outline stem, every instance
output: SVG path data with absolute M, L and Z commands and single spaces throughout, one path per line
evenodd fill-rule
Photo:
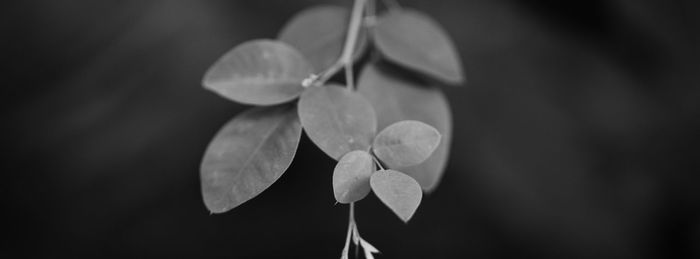
M 352 202 L 351 204 L 350 202 L 349 218 L 350 224 L 353 225 L 355 224 L 354 213 L 354 202 Z
M 351 238 L 355 244 L 356 248 L 355 253 L 357 256 L 358 241 L 359 235 L 355 221 L 354 216 L 354 202 L 350 203 L 349 218 L 348 230 L 344 247 L 342 251 L 341 259 L 349 259 L 348 255 L 350 243 Z
M 354 217 L 354 202 L 350 204 L 350 225 L 351 225 L 353 229 L 352 238 L 353 242 L 355 245 L 355 259 L 359 253 L 359 241 L 360 237 L 359 235 L 359 231 L 357 227 L 357 224 Z
M 344 46 L 341 55 L 337 61 L 317 78 L 315 85 L 320 85 L 324 83 L 340 70 L 340 69 L 345 68 L 346 72 L 346 79 L 349 89 L 354 89 L 354 81 L 352 75 L 352 63 L 357 40 L 363 19 L 363 13 L 368 0 L 355 0 L 352 11 L 350 21 Z
M 346 63 L 345 68 L 345 73 L 347 89 L 348 89 L 351 91 L 355 89 L 353 73 L 352 63 Z
M 385 169 L 382 165 L 380 161 L 373 155 L 375 154 L 372 154 L 372 157 L 374 161 L 381 170 L 385 170 Z
M 351 19 L 348 30 L 344 48 L 341 57 L 340 56 L 341 61 L 347 64 L 352 62 L 352 57 L 359 33 L 360 26 L 362 21 L 362 15 L 366 4 L 368 0 L 357 0 L 354 2 Z
M 368 0 L 355 0 L 353 7 L 351 20 L 349 26 L 344 48 L 341 56 L 341 60 L 344 64 L 346 72 L 346 80 L 347 86 L 350 90 L 354 90 L 354 80 L 352 70 L 352 66 L 353 56 L 359 33 L 360 28 L 363 20 L 363 11 L 365 11 L 365 6 Z
M 348 259 L 349 246 L 350 244 L 351 236 L 353 236 L 354 228 L 355 227 L 351 224 L 349 224 L 348 229 L 348 231 L 346 237 L 345 245 L 342 251 L 341 255 L 341 259 Z
M 356 46 L 360 28 L 364 21 L 363 12 L 369 10 L 374 13 L 374 5 L 367 7 L 367 2 L 372 0 L 355 0 L 352 11 L 346 38 L 342 53 L 338 60 L 330 67 L 315 79 L 314 85 L 322 85 L 342 68 L 344 68 L 347 87 L 351 91 L 355 89 L 354 83 L 353 64 L 354 51 Z M 361 239 L 355 220 L 354 211 L 354 202 L 350 203 L 348 230 L 345 245 L 343 249 L 341 258 L 347 259 L 350 241 L 352 239 L 355 245 L 355 255 L 357 256 L 359 247 L 359 243 Z

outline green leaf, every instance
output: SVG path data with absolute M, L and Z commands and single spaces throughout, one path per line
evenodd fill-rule
M 317 73 L 321 72 L 335 63 L 340 56 L 344 45 L 350 18 L 350 13 L 348 9 L 338 6 L 326 5 L 306 9 L 295 15 L 285 26 L 279 34 L 278 39 L 287 43 L 297 48 L 309 61 L 315 68 Z M 360 57 L 367 45 L 366 31 L 361 28 L 355 52 L 356 57 Z
M 441 136 L 439 132 L 431 126 L 419 121 L 407 120 L 395 123 L 382 130 L 375 138 L 373 145 L 373 150 L 375 155 L 390 168 L 401 168 L 416 165 L 426 160 L 439 145 Z
M 454 44 L 444 29 L 435 21 L 427 15 L 413 10 L 403 9 L 390 11 L 379 17 L 374 32 L 374 38 L 377 48 L 390 60 L 408 68 L 415 70 L 449 83 L 458 84 L 464 82 L 464 77 L 458 53 Z
M 405 222 L 409 221 L 420 204 L 422 197 L 421 187 L 416 180 L 409 176 L 400 172 L 392 170 L 382 170 L 375 173 L 371 176 L 370 183 L 372 189 L 378 198 Z
M 294 99 L 300 95 L 304 89 L 300 83 L 314 72 L 313 68 L 297 50 L 283 42 L 268 40 L 253 40 L 240 45 L 225 54 L 207 71 L 202 84 L 208 89 L 228 99 L 245 104 L 260 105 L 272 105 L 286 102 Z
M 204 201 L 208 209 L 213 213 L 222 213 L 234 208 L 259 194 L 271 185 L 281 176 L 291 163 L 295 155 L 301 134 L 301 127 L 295 107 L 291 105 L 254 108 L 239 115 L 225 125 L 217 134 L 207 148 L 201 166 L 201 182 Z
M 419 85 L 397 77 L 390 73 L 373 66 L 367 66 L 360 76 L 358 88 L 358 92 L 367 98 L 372 104 L 377 115 L 378 127 L 384 128 L 396 122 L 404 120 L 414 120 L 421 121 L 436 128 L 442 136 L 441 143 L 429 158 L 424 162 L 415 166 L 401 168 L 401 171 L 411 176 L 419 182 L 424 190 L 431 191 L 438 185 L 443 173 L 449 157 L 450 142 L 452 137 L 452 120 L 448 102 L 445 96 L 438 88 Z
M 372 174 L 375 170 L 375 165 L 371 155 L 367 151 L 357 150 L 345 154 L 339 161 L 334 170 L 333 179 L 333 184 L 334 194 L 337 201 L 345 204 L 361 200 L 370 192 L 369 180 Z
M 376 132 L 377 125 L 376 116 L 371 104 L 361 95 L 348 90 L 344 87 L 335 85 L 330 85 L 322 87 L 311 87 L 304 92 L 300 98 L 299 105 L 299 115 L 303 128 L 312 141 L 329 156 L 337 160 L 348 152 L 355 150 L 369 150 L 372 141 Z

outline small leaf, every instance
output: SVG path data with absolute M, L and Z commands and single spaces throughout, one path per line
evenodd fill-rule
M 291 163 L 294 156 L 301 136 L 301 126 L 295 109 L 293 105 L 254 108 L 239 115 L 225 125 L 217 134 L 207 148 L 201 166 L 201 180 L 203 196 L 205 204 L 212 213 L 222 213 L 234 208 L 259 194 L 271 185 L 281 176 Z
M 379 50 L 389 59 L 403 66 L 426 74 L 449 83 L 458 84 L 464 81 L 461 63 L 455 46 L 445 30 L 435 21 L 427 15 L 413 10 L 402 9 L 391 11 L 378 18 L 374 33 L 375 42 Z
M 361 74 L 358 86 L 358 92 L 367 98 L 375 109 L 379 128 L 384 128 L 396 122 L 404 120 L 415 120 L 424 122 L 436 128 L 442 134 L 441 143 L 429 158 L 424 162 L 415 166 L 401 168 L 401 171 L 409 175 L 418 181 L 424 190 L 431 191 L 437 186 L 442 176 L 449 157 L 450 144 L 452 132 L 452 122 L 449 104 L 445 96 L 438 88 L 419 85 L 400 78 L 386 71 L 373 66 L 367 66 Z
M 303 128 L 312 141 L 329 156 L 337 160 L 342 156 L 353 150 L 368 150 L 376 132 L 376 116 L 371 104 L 362 96 L 343 87 L 334 85 L 330 85 L 323 87 L 312 87 L 306 90 L 299 99 L 299 114 Z
M 254 40 L 242 44 L 222 56 L 207 72 L 202 83 L 208 89 L 228 99 L 246 104 L 261 105 L 271 105 L 286 102 L 296 98 L 303 92 L 302 81 L 314 72 L 313 68 L 297 50 L 283 42 L 268 40 Z
M 422 197 L 422 193 L 420 185 L 414 179 L 407 175 L 397 171 L 391 170 L 382 170 L 373 174 L 370 180 L 370 184 L 372 189 L 378 198 L 405 222 L 409 221 L 420 204 Z
M 335 63 L 340 56 L 344 45 L 350 17 L 349 9 L 338 6 L 326 5 L 309 8 L 302 11 L 295 15 L 285 26 L 281 31 L 278 38 L 282 41 L 286 42 L 295 47 L 304 55 L 315 68 L 317 73 L 321 72 Z M 355 50 L 356 57 L 360 57 L 367 45 L 367 38 L 365 30 L 361 28 Z
M 335 167 L 333 177 L 333 184 L 334 194 L 337 201 L 345 204 L 357 201 L 363 199 L 370 191 L 369 179 L 375 170 L 375 164 L 370 154 L 365 151 L 359 150 L 348 152 L 343 156 Z
M 406 120 L 395 123 L 382 130 L 375 138 L 373 145 L 373 150 L 375 155 L 390 168 L 399 168 L 411 166 L 419 164 L 427 159 L 437 147 L 439 145 L 441 136 L 437 130 L 429 125 L 419 121 Z

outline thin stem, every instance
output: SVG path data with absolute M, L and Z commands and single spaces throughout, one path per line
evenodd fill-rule
M 348 255 L 350 243 L 351 238 L 356 247 L 355 254 L 357 255 L 358 251 L 357 251 L 359 240 L 359 235 L 354 217 L 354 202 L 350 203 L 349 216 L 348 230 L 344 247 L 342 251 L 341 259 L 348 259 Z
M 351 225 L 353 229 L 353 233 L 352 238 L 355 245 L 358 245 L 360 237 L 359 231 L 357 225 L 354 214 L 354 203 L 350 203 L 350 225 Z
M 348 81 L 348 88 L 353 89 L 354 82 L 352 78 L 352 67 L 354 52 L 363 19 L 363 13 L 368 0 L 355 0 L 352 11 L 349 25 L 343 49 L 339 58 L 334 64 L 319 75 L 314 82 L 315 85 L 321 85 L 328 80 L 342 68 L 346 68 L 346 81 Z
M 363 11 L 365 10 L 365 6 L 368 0 L 357 0 L 354 2 L 351 19 L 348 30 L 344 48 L 342 54 L 340 58 L 346 64 L 351 62 L 359 33 L 360 26 L 362 21 Z
M 353 231 L 352 238 L 353 242 L 355 245 L 355 259 L 359 253 L 359 241 L 360 237 L 358 227 L 357 229 L 357 224 L 355 220 L 354 213 L 354 202 L 350 204 L 350 225 L 352 225 Z
M 355 0 L 352 11 L 346 38 L 342 53 L 338 60 L 334 64 L 321 74 L 311 79 L 315 82 L 311 83 L 318 86 L 323 84 L 341 69 L 344 68 L 347 87 L 351 91 L 355 89 L 354 83 L 353 66 L 354 51 L 356 46 L 360 29 L 364 21 L 363 12 L 370 8 L 373 10 L 373 6 L 367 8 L 367 2 L 372 0 Z M 343 249 L 341 258 L 348 259 L 349 245 L 351 238 L 355 244 L 356 249 L 355 254 L 357 257 L 359 245 L 361 238 L 355 221 L 354 210 L 354 203 L 350 203 L 348 231 L 344 248 Z M 311 84 L 309 81 L 307 84 Z
M 354 236 L 353 232 L 355 231 L 355 228 L 353 224 L 349 224 L 344 247 L 341 253 L 341 259 L 348 259 L 348 255 L 351 237 L 352 236 Z
M 355 48 L 360 29 L 363 19 L 363 11 L 365 11 L 365 6 L 368 0 L 355 0 L 353 7 L 351 20 L 349 26 L 344 48 L 341 56 L 341 60 L 344 64 L 346 72 L 346 80 L 347 86 L 350 90 L 354 90 L 354 80 L 352 70 L 352 64 L 354 53 Z
M 385 170 L 385 169 L 382 165 L 380 161 L 378 160 L 374 154 L 372 154 L 372 157 L 374 161 L 381 170 Z
M 330 67 L 323 72 L 318 76 L 314 79 L 313 85 L 319 86 L 323 84 L 327 81 L 341 69 L 345 66 L 344 65 L 341 61 L 337 61 Z
M 354 225 L 355 224 L 354 213 L 354 202 L 352 202 L 351 204 L 350 202 L 349 219 L 350 223 Z

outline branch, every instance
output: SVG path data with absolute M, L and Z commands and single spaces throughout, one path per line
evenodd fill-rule
M 346 72 L 351 75 L 346 74 L 346 80 L 349 81 L 348 88 L 353 86 L 351 68 L 354 54 L 354 50 L 357 43 L 357 40 L 363 19 L 363 13 L 368 0 L 355 0 L 353 7 L 345 41 L 343 49 L 339 58 L 334 64 L 317 77 L 314 83 L 316 85 L 320 85 L 324 83 L 341 69 L 346 67 Z

